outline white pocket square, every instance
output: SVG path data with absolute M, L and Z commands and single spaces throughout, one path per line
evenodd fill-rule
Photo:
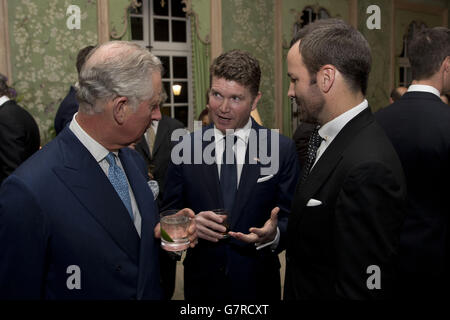
M 266 181 L 272 178 L 273 178 L 274 175 L 272 174 L 273 175 L 269 175 L 259 178 L 257 181 L 257 183 L 265 182 Z
M 307 204 L 306 206 L 308 207 L 312 207 L 321 205 L 323 203 L 319 200 L 313 199 L 310 199 Z

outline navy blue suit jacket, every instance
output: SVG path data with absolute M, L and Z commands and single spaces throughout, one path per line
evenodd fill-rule
M 119 156 L 135 196 L 142 219 L 142 232 L 140 238 L 122 202 L 97 162 L 70 130 L 66 128 L 56 138 L 23 164 L 5 181 L 0 190 L 0 299 L 161 299 L 161 294 L 158 253 L 159 241 L 154 238 L 153 230 L 158 221 L 157 208 L 146 182 L 146 169 L 143 160 L 138 161 L 138 154 L 133 150 L 126 148 L 119 150 Z M 69 266 L 79 266 L 81 289 L 70 289 L 67 283 L 71 274 Z
M 70 123 L 72 119 L 74 114 L 78 111 L 79 104 L 76 98 L 76 92 L 75 87 L 71 86 L 69 91 L 65 98 L 62 101 L 59 107 L 55 117 L 54 124 L 56 134 L 58 134 L 64 129 L 66 125 Z
M 280 299 L 281 292 L 280 285 L 279 260 L 276 252 L 272 252 L 269 247 L 257 251 L 254 244 L 248 244 L 231 238 L 214 243 L 201 239 L 196 247 L 188 250 L 184 263 L 184 291 L 186 300 L 253 300 L 257 299 L 270 300 Z M 261 174 L 262 160 L 252 164 L 248 163 L 249 151 L 247 147 L 247 160 L 243 167 L 234 206 L 231 213 L 230 230 L 248 234 L 251 227 L 262 227 L 270 217 L 271 211 L 276 206 L 280 207 L 278 222 L 282 242 L 286 231 L 291 202 L 298 178 L 299 167 L 294 142 L 289 138 L 279 135 L 279 152 L 274 151 L 274 156 L 279 156 L 279 169 L 273 176 Z M 223 207 L 217 165 L 215 164 L 174 164 L 172 154 L 172 161 L 169 165 L 166 181 L 166 190 L 163 202 L 163 209 L 190 207 L 196 213 Z M 252 129 L 256 130 L 258 140 L 257 147 L 258 153 L 263 145 L 267 146 L 268 153 L 272 153 L 270 143 L 273 132 L 260 126 L 252 119 Z M 195 143 L 186 139 L 174 148 L 173 153 L 178 151 L 178 146 L 184 145 L 191 149 L 191 161 L 195 156 Z M 204 141 L 200 147 L 204 153 L 209 144 L 215 145 L 213 141 Z M 267 180 L 257 181 L 265 176 Z M 194 139 L 195 132 L 189 136 Z M 202 130 L 211 129 L 212 125 Z M 262 138 L 267 133 L 267 139 Z

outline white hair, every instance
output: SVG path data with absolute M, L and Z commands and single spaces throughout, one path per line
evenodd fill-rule
M 103 103 L 116 97 L 120 96 L 127 97 L 133 110 L 136 110 L 139 103 L 152 97 L 153 96 L 152 75 L 156 72 L 162 73 L 162 65 L 160 60 L 146 49 L 134 43 L 125 41 L 112 41 L 99 46 L 92 50 L 87 57 L 79 75 L 79 80 L 76 85 L 77 93 L 77 98 L 80 104 L 80 111 L 90 114 L 103 112 Z

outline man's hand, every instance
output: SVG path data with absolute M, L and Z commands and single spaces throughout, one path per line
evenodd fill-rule
M 226 227 L 221 224 L 227 217 L 218 215 L 211 211 L 202 211 L 195 216 L 195 220 L 197 228 L 198 237 L 212 242 L 217 242 L 225 236 L 222 234 L 226 232 Z
M 198 237 L 196 224 L 195 219 L 196 215 L 195 214 L 192 210 L 188 208 L 184 208 L 177 213 L 183 212 L 189 216 L 191 222 L 188 228 L 188 237 L 190 241 L 190 247 L 193 248 L 198 242 Z M 161 237 L 160 226 L 160 222 L 155 226 L 154 231 L 154 237 L 160 239 Z
M 247 243 L 254 243 L 259 245 L 262 244 L 273 241 L 275 239 L 277 232 L 277 226 L 278 220 L 277 216 L 279 211 L 280 211 L 279 207 L 275 207 L 271 212 L 271 217 L 266 222 L 262 228 L 257 228 L 253 227 L 249 229 L 250 234 L 244 234 L 240 232 L 234 232 L 230 231 L 229 235 L 237 239 Z

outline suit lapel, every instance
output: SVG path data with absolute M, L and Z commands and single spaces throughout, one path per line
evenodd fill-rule
M 150 154 L 148 146 L 147 141 L 145 138 L 145 136 L 142 136 L 138 143 L 137 142 L 136 149 L 141 150 L 142 150 L 148 159 L 152 159 L 151 155 Z
M 328 181 L 327 179 L 341 160 L 344 151 L 358 133 L 361 130 L 373 121 L 373 117 L 371 113 L 370 108 L 366 108 L 348 123 L 343 128 L 321 156 L 311 171 L 305 182 L 297 187 L 296 194 L 293 207 L 300 211 L 323 184 Z
M 153 195 L 149 187 L 148 187 L 146 179 L 136 165 L 129 152 L 125 152 L 122 150 L 118 153 L 127 176 L 137 203 L 141 217 L 141 237 L 140 242 L 139 265 L 138 292 L 143 292 L 145 288 L 139 288 L 147 283 L 148 277 L 152 278 L 151 273 L 157 271 L 148 269 L 149 259 L 158 255 L 159 253 L 155 252 L 154 241 L 154 228 L 158 220 L 158 209 L 153 199 Z M 153 278 L 159 278 L 158 276 Z
M 220 182 L 216 160 L 212 164 L 208 164 L 204 163 L 200 165 L 202 172 L 202 177 L 204 177 L 206 185 L 213 203 L 219 204 L 218 207 L 223 208 L 224 206 L 223 200 L 220 187 Z M 210 129 L 214 130 L 212 125 L 211 125 L 202 130 L 202 153 L 208 145 L 215 143 L 215 138 L 213 134 L 211 141 L 203 141 L 203 135 L 205 131 Z M 212 153 L 212 157 L 215 159 L 215 147 Z M 194 149 L 192 149 L 192 159 L 194 159 Z M 193 135 L 193 136 L 195 140 L 195 135 Z
M 135 228 L 125 207 L 111 184 L 99 165 L 89 152 L 68 128 L 58 135 L 59 143 L 63 157 L 63 166 L 54 169 L 55 173 L 73 194 L 94 218 L 108 233 L 118 246 L 122 248 L 136 264 L 138 260 L 139 244 L 140 240 Z

